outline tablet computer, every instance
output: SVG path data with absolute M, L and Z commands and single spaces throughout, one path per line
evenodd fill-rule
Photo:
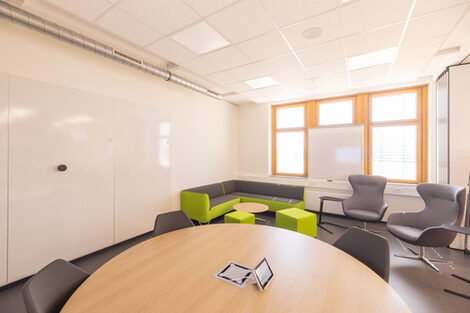
M 265 290 L 271 282 L 274 274 L 273 273 L 265 257 L 253 270 L 254 278 L 260 290 Z

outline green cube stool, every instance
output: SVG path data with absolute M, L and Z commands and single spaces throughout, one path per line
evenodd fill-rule
M 317 231 L 316 214 L 301 209 L 295 208 L 291 208 L 287 209 L 276 211 L 276 226 L 282 228 L 294 231 L 313 237 L 317 237 Z
M 242 211 L 234 211 L 232 212 L 224 215 L 224 222 L 227 223 L 236 223 L 251 224 L 255 224 L 255 216 L 254 214 Z

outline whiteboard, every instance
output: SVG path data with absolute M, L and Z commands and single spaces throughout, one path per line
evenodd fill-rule
M 339 180 L 347 180 L 348 176 L 352 174 L 362 174 L 364 161 L 363 150 L 364 125 L 348 125 L 346 126 L 318 127 L 309 129 L 308 154 L 309 178 L 314 179 Z

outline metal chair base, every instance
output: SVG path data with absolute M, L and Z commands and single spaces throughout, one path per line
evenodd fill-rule
M 452 261 L 441 259 L 431 258 L 427 258 L 425 255 L 425 249 L 424 247 L 420 247 L 420 253 L 418 254 L 412 250 L 408 248 L 414 255 L 405 255 L 395 254 L 395 257 L 405 258 L 409 259 L 422 261 L 436 271 L 439 272 L 439 269 L 431 262 L 442 263 L 452 264 Z

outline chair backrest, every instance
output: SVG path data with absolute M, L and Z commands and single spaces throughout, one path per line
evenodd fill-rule
M 376 234 L 370 232 L 366 230 L 355 227 L 351 227 L 332 245 L 338 248 L 362 262 L 384 279 L 387 283 L 389 279 L 390 263 L 389 243 L 386 239 Z
M 26 308 L 28 313 L 58 313 L 75 290 L 86 280 L 89 275 L 78 267 L 62 259 L 57 259 L 42 269 L 28 280 L 23 287 L 23 295 Z
M 425 206 L 423 210 L 419 212 L 418 225 L 415 226 L 423 229 L 444 224 L 456 225 L 460 226 L 464 214 L 465 206 L 465 198 L 466 192 L 464 187 L 443 184 L 427 183 L 422 183 L 417 186 L 417 191 L 425 203 Z
M 188 227 L 195 226 L 191 220 L 184 211 L 177 211 L 169 212 L 157 215 L 154 228 L 153 235 L 154 236 L 160 235 L 168 232 Z
M 382 176 L 362 175 L 350 175 L 348 179 L 353 189 L 353 195 L 345 200 L 343 203 L 344 210 L 353 209 L 359 209 L 377 212 L 387 205 L 384 201 L 384 190 L 387 182 L 386 178 Z

